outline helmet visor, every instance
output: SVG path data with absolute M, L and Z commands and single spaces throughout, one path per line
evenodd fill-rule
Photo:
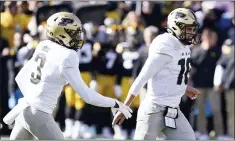
M 70 47 L 73 48 L 78 48 L 78 49 L 82 47 L 85 41 L 85 37 L 86 37 L 84 28 L 77 28 L 77 30 L 66 29 L 65 27 L 65 29 L 66 33 L 71 37 L 71 41 L 69 43 Z

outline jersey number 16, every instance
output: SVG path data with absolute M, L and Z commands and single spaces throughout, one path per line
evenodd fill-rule
M 180 72 L 178 76 L 177 83 L 179 85 L 183 84 L 182 83 L 183 75 L 185 77 L 184 82 L 186 85 L 188 82 L 188 74 L 190 71 L 190 58 L 187 58 L 185 62 L 185 60 L 186 59 L 183 59 L 179 60 L 178 65 L 182 66 L 181 67 L 181 68 Z M 186 72 L 185 69 L 185 64 L 186 62 Z

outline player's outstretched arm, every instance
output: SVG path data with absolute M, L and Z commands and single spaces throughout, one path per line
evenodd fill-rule
M 84 100 L 87 103 L 95 106 L 104 107 L 110 107 L 115 110 L 119 111 L 124 114 L 127 119 L 131 117 L 132 110 L 121 102 L 117 100 L 107 97 L 103 96 L 100 94 L 89 88 L 85 83 L 81 77 L 80 72 L 78 68 L 71 67 L 63 70 L 63 75 L 67 81 Z
M 130 106 L 135 97 L 139 94 L 140 91 L 150 78 L 151 78 L 156 74 L 166 65 L 172 60 L 172 57 L 168 55 L 158 53 L 153 56 L 149 56 L 140 73 L 136 79 L 135 80 L 130 89 L 127 97 L 124 103 L 125 105 Z M 114 118 L 112 124 L 121 124 L 124 120 L 125 119 L 123 115 L 121 113 L 117 113 Z

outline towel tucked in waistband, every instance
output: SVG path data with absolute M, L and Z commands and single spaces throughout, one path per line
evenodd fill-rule
M 10 125 L 14 122 L 17 117 L 23 110 L 29 106 L 29 105 L 24 98 L 20 98 L 18 104 L 6 115 L 3 119 L 4 123 L 8 124 L 9 125 Z

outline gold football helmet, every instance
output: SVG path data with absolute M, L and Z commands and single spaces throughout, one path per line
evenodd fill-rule
M 200 42 L 200 37 L 198 33 L 199 25 L 199 24 L 195 15 L 193 11 L 189 9 L 183 8 L 178 8 L 174 10 L 168 15 L 167 28 L 168 32 L 172 33 L 175 36 L 181 41 L 186 44 L 196 44 Z
M 76 50 L 82 47 L 85 39 L 85 31 L 82 26 L 82 24 L 78 17 L 72 13 L 66 12 L 58 12 L 49 17 L 47 21 L 46 30 L 47 37 L 51 40 L 57 43 L 70 49 L 72 49 Z

